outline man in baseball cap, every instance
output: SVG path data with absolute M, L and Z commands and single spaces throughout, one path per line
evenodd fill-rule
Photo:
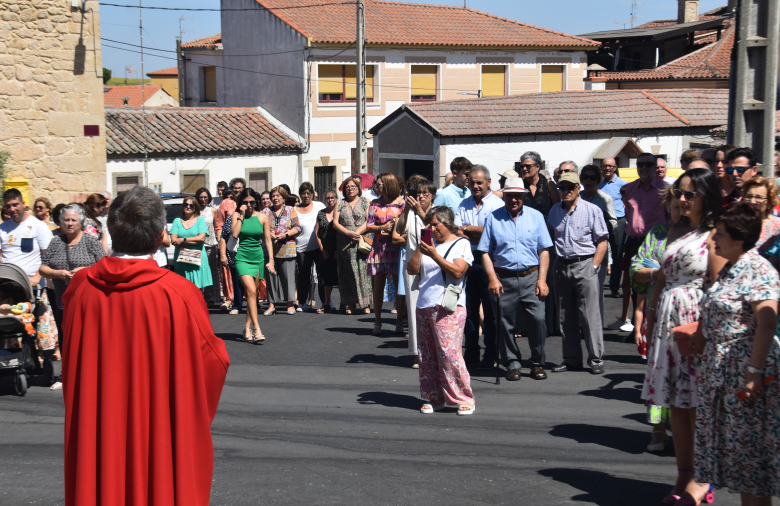
M 530 375 L 533 379 L 542 380 L 548 378 L 544 370 L 546 332 L 544 301 L 550 291 L 546 283 L 549 260 L 548 248 L 553 245 L 543 215 L 536 210 L 523 205 L 527 192 L 522 177 L 508 177 L 503 189 L 504 206 L 492 212 L 485 222 L 482 235 L 477 250 L 482 254 L 482 263 L 489 280 L 489 288 L 492 298 L 492 306 L 497 314 L 497 348 L 501 357 L 499 361 L 508 369 L 507 380 L 518 381 L 521 377 L 521 354 L 514 337 L 520 329 L 517 313 L 522 310 L 522 321 L 528 334 L 532 365 Z

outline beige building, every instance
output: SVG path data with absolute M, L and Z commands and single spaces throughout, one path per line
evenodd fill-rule
M 151 79 L 151 85 L 155 86 L 159 86 L 164 90 L 178 102 L 179 98 L 179 88 L 178 67 L 172 67 L 170 68 L 149 72 L 145 75 Z
M 70 0 L 0 2 L 0 150 L 10 152 L 11 156 L 6 168 L 6 187 L 20 187 L 32 198 L 44 196 L 56 203 L 74 200 L 84 193 L 106 190 L 106 148 L 99 24 L 99 4 L 97 0 L 86 0 L 84 12 L 72 6 Z

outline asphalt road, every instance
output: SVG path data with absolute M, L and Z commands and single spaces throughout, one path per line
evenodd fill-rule
M 214 332 L 225 340 L 232 362 L 212 430 L 216 452 L 212 505 L 277 504 L 281 505 L 536 504 L 656 505 L 671 489 L 677 470 L 672 450 L 658 454 L 645 452 L 650 435 L 640 394 L 645 367 L 633 344 L 620 343 L 620 334 L 606 331 L 606 374 L 596 377 L 587 372 L 551 373 L 546 381 L 530 380 L 526 367 L 522 381 L 495 385 L 492 372 L 472 376 L 477 408 L 473 416 L 457 417 L 454 409 L 429 415 L 420 414 L 419 383 L 404 338 L 389 333 L 395 320 L 385 307 L 385 336 L 372 337 L 373 316 L 297 314 L 261 318 L 261 325 L 268 340 L 260 346 L 239 341 L 244 317 L 213 313 Z M 0 398 L 0 420 L 3 435 L 0 450 L 0 505 L 24 504 L 63 505 L 62 433 L 64 412 L 61 394 L 33 385 L 24 399 L 12 396 L 4 382 Z M 551 337 L 546 345 L 548 368 L 561 359 L 561 337 Z M 619 310 L 619 300 L 607 299 L 605 320 L 611 323 Z M 739 497 L 720 491 L 716 493 L 717 505 L 738 504 Z M 526 357 L 530 353 L 526 341 L 520 340 Z

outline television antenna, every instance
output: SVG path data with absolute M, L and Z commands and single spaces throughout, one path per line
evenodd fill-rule
M 125 85 L 128 85 L 128 74 L 135 74 L 138 70 L 133 68 L 129 65 L 126 65 L 124 71 L 125 69 Z
M 179 40 L 181 41 L 183 40 L 182 35 L 186 33 L 192 33 L 196 30 L 191 29 L 186 31 L 182 29 L 182 22 L 189 20 L 191 21 L 194 19 L 191 17 L 187 17 L 183 16 L 178 20 L 179 24 Z
M 646 17 L 644 14 L 640 15 L 637 12 L 639 6 L 643 6 L 645 5 L 644 1 L 633 1 L 631 4 L 631 11 L 630 16 L 628 21 L 620 21 L 616 20 L 614 25 L 623 25 L 623 29 L 626 29 L 626 24 L 630 24 L 630 28 L 634 28 L 634 23 L 638 20 Z

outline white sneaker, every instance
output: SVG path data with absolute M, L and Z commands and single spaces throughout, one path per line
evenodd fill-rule
M 624 324 L 620 327 L 620 330 L 624 332 L 631 332 L 634 330 L 634 326 L 631 321 L 632 320 L 626 320 Z
M 620 330 L 623 325 L 624 325 L 624 321 L 620 318 L 618 317 L 614 323 L 608 325 L 607 328 L 611 330 Z

